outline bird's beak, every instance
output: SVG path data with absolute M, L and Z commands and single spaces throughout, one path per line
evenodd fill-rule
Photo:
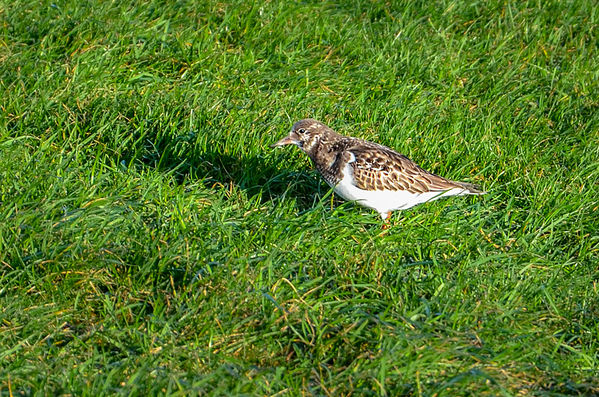
M 281 139 L 275 143 L 270 145 L 271 148 L 274 148 L 292 144 L 298 145 L 298 141 L 289 135 Z

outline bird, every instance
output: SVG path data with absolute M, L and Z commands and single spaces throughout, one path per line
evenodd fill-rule
M 308 118 L 294 123 L 289 134 L 270 146 L 272 148 L 294 145 L 307 154 L 320 174 L 337 195 L 348 201 L 354 201 L 363 206 L 377 211 L 385 222 L 389 221 L 392 211 L 407 209 L 426 202 L 449 196 L 480 195 L 487 193 L 472 183 L 454 181 L 437 175 L 422 168 L 409 158 L 386 146 L 365 140 L 339 134 L 323 123 L 314 119 Z

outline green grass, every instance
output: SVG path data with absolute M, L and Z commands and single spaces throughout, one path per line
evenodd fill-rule
M 355 1 L 336 2 L 156 1 L 141 4 L 92 0 L 43 2 L 1 0 L 0 13 L 0 395 L 210 394 L 295 395 L 589 395 L 599 392 L 599 8 L 594 1 L 383 2 Z M 285 135 L 294 121 L 307 117 L 321 119 L 339 132 L 388 144 L 440 175 L 480 184 L 489 192 L 485 197 L 444 199 L 393 215 L 393 228 L 382 232 L 377 213 L 334 199 L 305 156 L 296 150 L 270 150 L 267 145 Z

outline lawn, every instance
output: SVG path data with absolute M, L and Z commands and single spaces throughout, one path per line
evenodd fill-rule
M 155 1 L 145 2 L 0 0 L 0 395 L 229 395 L 283 395 L 546 396 L 599 394 L 599 5 L 593 1 L 282 1 Z M 316 117 L 339 132 L 391 146 L 437 174 L 483 186 L 486 196 L 444 199 L 392 214 L 391 227 L 383 231 L 378 213 L 337 199 L 298 149 L 271 150 L 268 146 L 286 134 L 295 120 Z

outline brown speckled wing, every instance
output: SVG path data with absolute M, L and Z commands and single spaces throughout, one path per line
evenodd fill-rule
M 356 186 L 361 189 L 370 190 L 386 190 L 395 191 L 402 190 L 414 193 L 422 193 L 432 191 L 444 191 L 454 188 L 464 186 L 424 170 L 411 160 L 387 147 L 367 142 L 362 143 L 346 149 L 355 156 L 355 161 L 350 163 L 352 167 Z

